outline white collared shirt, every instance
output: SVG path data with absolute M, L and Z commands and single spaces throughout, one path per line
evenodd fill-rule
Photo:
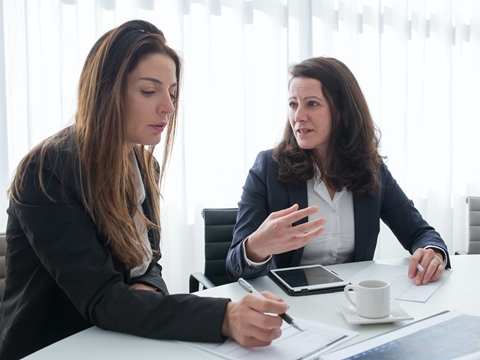
M 137 212 L 136 212 L 134 216 L 134 221 L 138 231 L 141 235 L 147 249 L 148 249 L 149 253 L 148 259 L 144 259 L 143 263 L 132 269 L 131 270 L 131 276 L 132 278 L 140 276 L 144 274 L 148 267 L 151 261 L 152 257 L 152 253 L 150 243 L 148 239 L 148 233 L 147 228 L 145 223 Z M 145 190 L 138 165 L 136 157 L 133 150 L 129 153 L 129 159 L 132 164 L 134 175 L 134 183 L 136 191 L 137 197 L 137 207 L 143 215 L 143 211 L 142 204 L 146 197 Z
M 307 186 L 308 206 L 318 206 L 318 212 L 310 216 L 308 220 L 311 221 L 322 217 L 326 219 L 325 229 L 323 233 L 309 242 L 304 249 L 300 265 L 320 264 L 325 265 L 329 265 L 339 263 L 352 262 L 354 253 L 354 241 L 355 237 L 354 226 L 353 194 L 345 189 L 337 193 L 336 191 L 332 200 L 329 194 L 328 189 L 323 181 L 320 180 L 320 176 L 316 176 L 312 179 L 307 181 Z

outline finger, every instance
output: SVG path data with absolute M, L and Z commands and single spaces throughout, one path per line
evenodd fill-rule
M 272 341 L 280 337 L 282 333 L 280 329 L 276 329 L 262 330 L 254 327 L 250 329 L 249 334 L 240 334 L 235 340 L 244 346 L 249 347 L 259 347 L 266 346 L 270 345 Z
M 297 211 L 298 209 L 298 204 L 295 204 L 290 207 L 285 209 L 274 212 L 271 213 L 269 217 L 272 219 L 275 219 L 284 217 L 288 215 Z
M 285 216 L 284 220 L 289 224 L 293 224 L 302 219 L 319 211 L 317 206 L 309 206 L 309 207 L 299 210 L 296 211 Z
M 415 278 L 415 276 L 418 276 L 417 271 L 418 273 L 418 269 L 417 267 L 420 262 L 422 255 L 423 249 L 417 249 L 413 255 L 411 256 L 408 269 L 408 277 L 411 279 Z
M 285 313 L 290 306 L 281 299 L 276 297 L 276 299 L 272 299 L 265 297 L 261 297 L 257 295 L 253 294 L 249 294 L 244 297 L 244 299 L 247 305 L 252 309 L 260 313 L 281 314 Z M 270 297 L 271 296 L 275 296 L 269 292 L 265 292 L 266 296 Z
M 321 227 L 317 229 L 300 235 L 293 236 L 290 241 L 289 244 L 290 248 L 289 250 L 297 249 L 304 246 L 309 242 L 321 234 L 325 231 L 325 227 Z
M 423 280 L 423 284 L 428 284 L 428 283 L 436 281 L 442 274 L 444 270 L 444 264 L 439 262 L 436 260 L 431 262 L 425 275 Z
M 290 231 L 290 233 L 294 236 L 301 235 L 312 231 L 321 228 L 326 223 L 326 219 L 324 218 L 320 218 L 293 227 Z
M 267 326 L 263 327 L 252 327 L 248 333 L 247 337 L 248 336 L 255 338 L 258 341 L 266 343 L 269 343 L 274 340 L 281 336 L 282 330 L 280 329 L 281 323 L 280 321 L 280 326 L 276 326 L 270 327 Z M 264 315 L 265 318 L 270 318 L 271 321 L 273 316 Z M 281 319 L 280 317 L 276 317 L 275 320 Z
M 268 291 L 264 291 L 260 293 L 267 298 L 275 301 L 284 302 L 283 298 L 280 297 Z

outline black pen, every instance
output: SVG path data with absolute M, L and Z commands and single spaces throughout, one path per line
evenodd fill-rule
M 239 278 L 238 282 L 240 286 L 249 292 L 255 294 L 259 296 L 264 297 L 261 293 L 257 291 L 254 287 L 242 278 Z M 288 314 L 284 313 L 279 315 L 281 318 L 296 329 L 303 332 L 303 331 L 294 321 Z

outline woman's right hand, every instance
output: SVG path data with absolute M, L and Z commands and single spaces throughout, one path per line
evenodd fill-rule
M 266 260 L 268 256 L 283 253 L 303 247 L 311 240 L 321 234 L 324 230 L 325 218 L 320 218 L 294 227 L 293 224 L 301 219 L 318 212 L 318 207 L 312 206 L 299 210 L 297 203 L 291 207 L 280 211 L 271 213 L 268 217 L 253 234 L 250 235 L 245 244 L 247 258 L 255 262 L 261 262 Z
M 248 347 L 269 346 L 274 339 L 280 338 L 281 334 L 282 318 L 274 314 L 284 314 L 288 309 L 288 304 L 278 297 L 269 292 L 262 292 L 263 297 L 253 294 L 247 294 L 240 302 L 228 302 L 222 328 L 222 334 L 232 338 L 242 345 Z

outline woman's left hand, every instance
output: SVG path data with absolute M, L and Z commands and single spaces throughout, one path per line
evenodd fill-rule
M 410 260 L 408 271 L 408 275 L 410 279 L 415 278 L 414 285 L 425 285 L 438 279 L 444 271 L 445 267 L 441 250 L 432 248 L 424 249 L 419 248 L 415 251 Z M 417 264 L 420 264 L 424 271 L 421 271 L 417 268 Z

